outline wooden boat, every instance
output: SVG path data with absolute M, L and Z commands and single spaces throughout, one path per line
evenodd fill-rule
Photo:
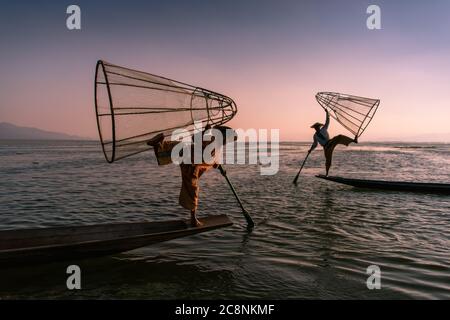
M 0 231 L 0 267 L 30 263 L 39 263 L 95 257 L 109 255 L 128 251 L 160 242 L 205 232 L 233 225 L 226 215 L 217 215 L 198 219 L 204 224 L 199 227 L 193 227 L 186 221 L 180 220 L 157 222 L 123 223 L 102 224 L 94 225 L 44 228 Z
M 426 193 L 433 193 L 450 195 L 450 184 L 438 183 L 405 182 L 397 181 L 371 180 L 358 179 L 354 179 L 332 176 L 317 175 L 316 177 L 330 181 L 343 184 L 361 188 L 378 189 L 386 190 L 403 191 Z

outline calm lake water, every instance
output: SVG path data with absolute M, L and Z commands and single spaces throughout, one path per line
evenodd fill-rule
M 247 233 L 240 210 L 225 182 L 218 172 L 211 171 L 202 176 L 199 215 L 227 213 L 234 222 L 232 227 L 147 247 L 112 257 L 75 261 L 82 269 L 82 290 L 74 292 L 65 288 L 67 262 L 2 270 L 0 274 L 0 298 L 85 298 L 108 299 L 242 298 L 399 299 L 450 299 L 450 196 L 439 195 L 360 190 L 317 179 L 314 175 L 323 172 L 323 152 L 317 151 L 311 156 L 295 188 L 291 182 L 309 146 L 299 143 L 283 143 L 280 149 L 280 172 L 273 176 L 261 176 L 256 165 L 228 165 L 228 173 L 257 225 L 252 233 Z M 179 168 L 173 166 L 158 167 L 153 154 L 148 152 L 108 165 L 97 142 L 61 142 L 1 141 L 0 146 L 0 230 L 8 229 L 132 221 L 148 221 L 187 218 L 189 214 L 177 204 L 180 182 Z M 341 146 L 336 150 L 331 174 L 349 177 L 397 180 L 450 182 L 450 144 L 361 144 L 347 148 Z M 380 290 L 368 290 L 366 286 L 366 267 L 378 264 L 382 274 Z

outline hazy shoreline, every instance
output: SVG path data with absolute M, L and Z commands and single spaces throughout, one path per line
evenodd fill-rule
M 58 142 L 89 142 L 100 143 L 100 140 L 96 139 L 6 139 L 0 138 L 0 142 L 8 142 L 12 141 L 21 142 L 27 141 Z M 384 140 L 376 141 L 372 140 L 370 141 L 363 141 L 359 142 L 359 145 L 370 144 L 436 144 L 443 145 L 450 144 L 450 142 L 429 141 L 425 142 L 421 141 L 382 141 Z M 279 143 L 286 144 L 311 144 L 311 141 L 302 141 L 284 140 Z

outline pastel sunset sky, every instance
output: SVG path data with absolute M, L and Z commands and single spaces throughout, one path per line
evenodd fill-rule
M 309 126 L 316 121 L 324 121 L 324 112 L 314 99 L 317 91 L 333 91 L 381 99 L 381 104 L 375 119 L 360 140 L 413 140 L 426 136 L 433 140 L 450 140 L 450 0 L 420 1 L 397 0 L 259 1 L 81 1 L 14 1 L 2 2 L 0 13 L 0 121 L 93 138 L 97 137 L 94 107 L 94 68 L 98 59 L 171 78 L 213 90 L 231 96 L 238 104 L 238 114 L 229 125 L 238 128 L 280 128 L 282 140 L 311 140 L 312 132 Z M 70 31 L 66 28 L 66 7 L 71 4 L 80 5 L 82 14 L 82 30 Z M 366 26 L 366 9 L 371 3 L 381 6 L 382 30 L 369 30 Z M 347 133 L 335 121 L 330 133 Z

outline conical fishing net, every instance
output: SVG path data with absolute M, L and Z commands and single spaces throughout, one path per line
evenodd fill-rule
M 147 73 L 118 66 L 102 61 L 98 61 L 96 69 L 95 84 L 95 104 L 98 128 L 104 154 L 109 163 L 147 150 L 151 148 L 145 143 L 160 132 L 169 137 L 175 129 L 186 129 L 193 134 L 194 128 L 194 122 L 203 121 L 203 124 L 218 125 L 223 124 L 232 119 L 237 111 L 236 105 L 231 98 L 212 91 Z
M 329 114 L 343 126 L 357 137 L 361 136 L 373 118 L 377 110 L 381 100 L 355 96 L 344 94 L 328 92 L 321 92 L 316 95 L 317 102 L 325 109 L 329 111 Z

